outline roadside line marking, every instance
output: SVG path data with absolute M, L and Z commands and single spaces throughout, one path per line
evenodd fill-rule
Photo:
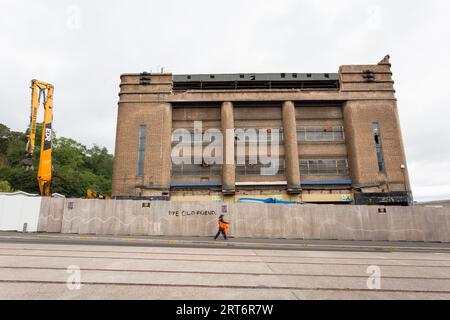
M 346 274 L 319 274 L 299 273 L 257 272 L 234 272 L 212 271 L 200 271 L 178 270 L 169 270 L 157 269 L 153 270 L 149 269 L 137 269 L 133 270 L 127 269 L 118 269 L 96 268 L 87 268 L 83 267 L 82 270 L 87 271 L 114 272 L 144 273 L 167 273 L 190 274 L 204 274 L 213 275 L 217 274 L 230 275 L 261 275 L 265 276 L 310 277 L 325 277 L 348 278 L 360 278 L 367 279 L 367 276 L 361 268 L 361 274 L 352 275 Z M 0 269 L 7 269 L 18 270 L 22 269 L 27 270 L 57 270 L 66 271 L 68 268 L 62 267 L 16 266 L 0 266 Z M 450 281 L 450 278 L 436 277 L 426 277 L 404 276 L 406 277 L 398 276 L 383 276 L 384 279 L 414 280 L 443 280 Z
M 379 256 L 373 256 L 371 255 L 366 257 L 354 256 L 340 257 L 342 256 L 328 256 L 320 255 L 316 256 L 294 255 L 290 254 L 286 255 L 272 254 L 258 254 L 259 257 L 276 258 L 286 258 L 307 259 L 311 260 L 318 259 L 349 260 L 368 260 L 391 261 L 393 260 L 398 261 L 418 261 L 441 262 L 450 262 L 450 259 L 439 259 L 431 258 L 427 259 L 421 258 L 410 258 Z M 55 248 L 27 247 L 26 248 L 20 247 L 0 247 L 0 253 L 6 251 L 12 251 L 33 252 L 37 251 L 56 252 L 65 252 L 100 253 L 117 253 L 115 252 L 130 254 L 161 255 L 180 255 L 180 253 L 169 251 L 150 251 L 122 250 L 118 251 L 112 250 L 93 250 L 89 248 L 83 249 L 85 250 L 68 248 L 64 249 L 56 248 L 60 244 L 55 244 Z M 224 256 L 224 254 L 212 253 L 199 253 L 188 251 L 182 253 L 182 255 L 195 256 Z M 243 254 L 225 254 L 225 256 L 238 257 L 246 257 L 249 255 Z M 228 244 L 223 242 L 216 242 L 210 241 L 206 243 L 215 245 L 224 244 Z M 386 254 L 390 252 L 373 252 L 376 254 Z M 421 255 L 428 254 L 428 252 L 425 253 L 422 252 L 416 253 Z M 442 255 L 445 253 L 434 253 L 437 254 Z M 37 245 L 41 245 L 39 242 Z
M 227 285 L 213 284 L 215 285 L 197 284 L 176 284 L 154 283 L 126 283 L 104 282 L 82 282 L 83 285 L 120 286 L 133 286 L 156 287 L 172 287 L 205 288 L 241 289 L 266 290 L 285 290 L 308 291 L 322 291 L 367 292 L 375 293 L 376 292 L 420 293 L 425 294 L 450 294 L 450 291 L 436 291 L 414 290 L 392 289 L 378 289 L 378 290 L 358 288 L 359 289 L 339 288 L 318 288 L 298 287 L 282 286 L 278 287 L 272 286 L 263 286 Z M 24 280 L 0 280 L 0 283 L 28 283 L 51 284 L 66 284 L 66 281 Z
M 402 252 L 409 252 L 409 250 L 416 250 L 413 252 L 417 253 L 433 251 L 440 251 L 434 253 L 450 253 L 450 249 L 446 247 L 415 247 L 381 246 L 354 245 L 314 244 L 296 244 L 290 243 L 286 244 L 280 243 L 268 243 L 266 247 L 295 248 L 305 248 L 307 247 L 312 249 L 317 248 L 327 249 L 338 248 L 348 248 L 364 250 L 366 249 L 371 250 L 389 250 L 391 251 L 396 250 Z M 101 239 L 103 238 L 80 236 L 68 237 L 64 237 L 44 235 L 35 235 L 37 236 L 23 237 L 4 237 L 0 236 L 0 238 L 6 238 L 9 240 L 31 240 L 35 239 L 42 240 L 54 240 L 58 241 L 71 240 L 87 240 L 96 241 L 109 240 L 113 242 L 130 242 L 124 238 L 119 238 L 115 239 L 111 238 Z M 139 239 L 139 243 L 147 243 L 152 244 L 157 243 L 167 243 L 167 240 L 149 239 Z M 249 242 L 233 242 L 233 245 L 237 247 L 241 246 L 246 247 L 260 244 Z M 179 240 L 169 240 L 169 243 L 178 243 L 191 244 L 193 241 Z M 207 244 L 213 242 L 197 240 L 195 243 L 200 244 Z
M 347 263 L 325 262 L 316 262 L 294 261 L 280 261 L 280 259 L 274 260 L 270 260 L 268 259 L 264 261 L 256 260 L 222 259 L 197 259 L 175 258 L 170 259 L 168 258 L 155 258 L 157 259 L 138 257 L 128 257 L 106 256 L 92 256 L 58 255 L 45 255 L 13 254 L 6 254 L 0 253 L 0 256 L 19 257 L 40 257 L 49 259 L 50 258 L 67 258 L 90 259 L 100 259 L 123 260 L 134 260 L 157 261 L 184 261 L 207 262 L 215 263 L 218 262 L 230 263 L 241 262 L 249 263 L 278 264 L 300 265 L 304 264 L 311 265 L 330 265 L 353 266 L 367 266 L 367 263 Z M 450 268 L 450 265 L 430 265 L 424 264 L 420 265 L 414 264 L 386 264 L 385 261 L 378 261 L 377 264 L 381 267 L 407 267 L 430 268 Z M 249 258 L 254 258 L 259 256 L 249 256 Z

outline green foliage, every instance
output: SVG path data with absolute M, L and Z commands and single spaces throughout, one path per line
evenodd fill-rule
M 24 155 L 26 144 L 27 139 L 26 134 L 18 132 L 10 131 L 10 129 L 4 125 L 0 123 L 0 167 L 7 166 L 8 164 L 12 166 L 19 164 Z
M 37 172 L 33 170 L 25 170 L 19 166 L 17 167 L 6 168 L 6 170 L 0 170 L 0 180 L 5 180 L 9 182 L 13 189 L 27 192 L 32 193 L 39 193 L 39 190 L 37 182 Z
M 63 137 L 60 138 L 54 137 L 53 142 L 53 192 L 63 194 L 68 197 L 85 197 L 88 188 L 104 194 L 110 194 L 113 162 L 113 156 L 109 154 L 106 148 L 94 145 L 91 149 L 72 139 Z M 38 124 L 36 137 L 34 163 L 35 170 L 24 170 L 21 164 L 23 157 L 24 159 L 27 137 L 25 133 L 11 131 L 9 128 L 0 123 L 0 183 L 6 182 L 0 185 L 0 189 L 9 187 L 15 190 L 20 190 L 32 193 L 38 193 L 37 174 L 38 161 L 40 152 L 40 145 L 42 130 L 42 124 Z
M 108 154 L 108 150 L 104 147 L 101 147 L 95 144 L 92 148 L 87 150 L 86 166 L 92 170 L 96 174 L 105 177 L 112 177 L 113 161 L 113 157 Z
M 20 165 L 21 162 L 24 157 L 25 153 L 26 143 L 20 139 L 12 139 L 10 143 L 8 145 L 6 153 L 8 163 L 12 166 L 16 166 Z
M 10 192 L 14 191 L 11 187 L 8 181 L 6 181 L 2 180 L 1 182 L 0 180 L 0 192 Z
M 79 143 L 72 139 L 61 137 L 63 138 L 53 139 L 53 159 L 54 163 L 62 167 L 65 166 L 76 169 L 82 168 L 84 165 L 84 160 L 86 156 L 87 148 Z

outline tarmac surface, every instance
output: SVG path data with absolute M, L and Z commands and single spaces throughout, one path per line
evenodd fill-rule
M 223 299 L 227 300 L 310 299 L 450 299 L 450 244 L 395 242 L 277 240 L 257 239 L 235 239 L 214 241 L 210 238 L 162 237 L 134 237 L 90 236 L 32 233 L 0 232 L 0 299 Z

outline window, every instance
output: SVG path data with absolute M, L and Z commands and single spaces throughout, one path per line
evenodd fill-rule
M 176 145 L 182 142 L 185 143 L 203 142 L 203 133 L 201 132 L 196 132 L 199 134 L 194 134 L 194 129 L 190 128 L 186 129 L 182 129 L 185 131 L 181 132 L 176 132 L 176 134 L 172 133 L 171 139 L 172 145 Z
M 283 141 L 283 133 L 282 128 L 249 128 L 239 127 L 235 129 L 235 141 L 241 143 L 268 143 L 266 144 L 276 143 L 281 144 Z M 265 131 L 265 135 L 263 134 Z
M 139 135 L 138 156 L 138 162 L 137 175 L 140 176 L 144 176 L 144 166 L 145 154 L 146 134 L 146 125 L 140 125 L 139 130 Z
M 210 165 L 204 164 L 200 165 L 194 164 L 181 164 L 177 165 L 172 163 L 172 177 L 183 177 L 187 176 L 194 177 L 221 177 L 222 173 L 222 166 L 215 164 Z
M 278 132 L 277 134 L 273 134 L 273 137 L 272 135 L 272 131 L 265 131 L 267 132 L 265 138 L 263 135 L 259 135 L 258 142 L 261 143 L 269 143 L 269 144 L 273 142 L 276 143 L 282 143 L 283 141 L 283 133 L 281 128 L 275 128 Z M 259 129 L 258 132 L 259 134 Z
M 257 164 L 250 164 L 247 160 L 244 166 L 244 164 L 236 164 L 236 175 L 239 176 L 261 176 L 261 171 L 263 167 L 269 167 L 269 165 L 262 165 L 262 164 L 258 162 Z M 276 173 L 277 177 L 285 174 L 285 159 L 280 157 L 279 159 L 278 170 Z
M 326 127 L 328 126 L 316 127 L 311 126 L 309 127 L 299 127 L 297 130 L 297 139 L 299 142 L 304 141 L 314 141 L 318 142 L 323 141 L 344 141 L 344 131 L 343 127 Z
M 330 175 L 334 175 L 345 176 L 349 174 L 348 163 L 346 159 L 327 159 L 323 160 L 319 159 L 309 159 L 307 160 L 300 160 L 300 170 L 302 175 L 319 175 L 323 176 Z
M 385 167 L 383 151 L 382 146 L 381 136 L 379 124 L 380 123 L 376 123 L 376 122 L 372 124 L 373 130 L 374 138 L 376 149 L 377 159 L 379 172 L 383 172 L 385 171 Z

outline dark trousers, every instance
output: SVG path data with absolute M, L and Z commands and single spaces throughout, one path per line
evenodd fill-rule
M 227 239 L 227 237 L 225 232 L 223 231 L 225 230 L 220 229 L 219 230 L 216 235 L 214 239 L 217 239 L 220 235 L 221 233 L 226 241 Z

